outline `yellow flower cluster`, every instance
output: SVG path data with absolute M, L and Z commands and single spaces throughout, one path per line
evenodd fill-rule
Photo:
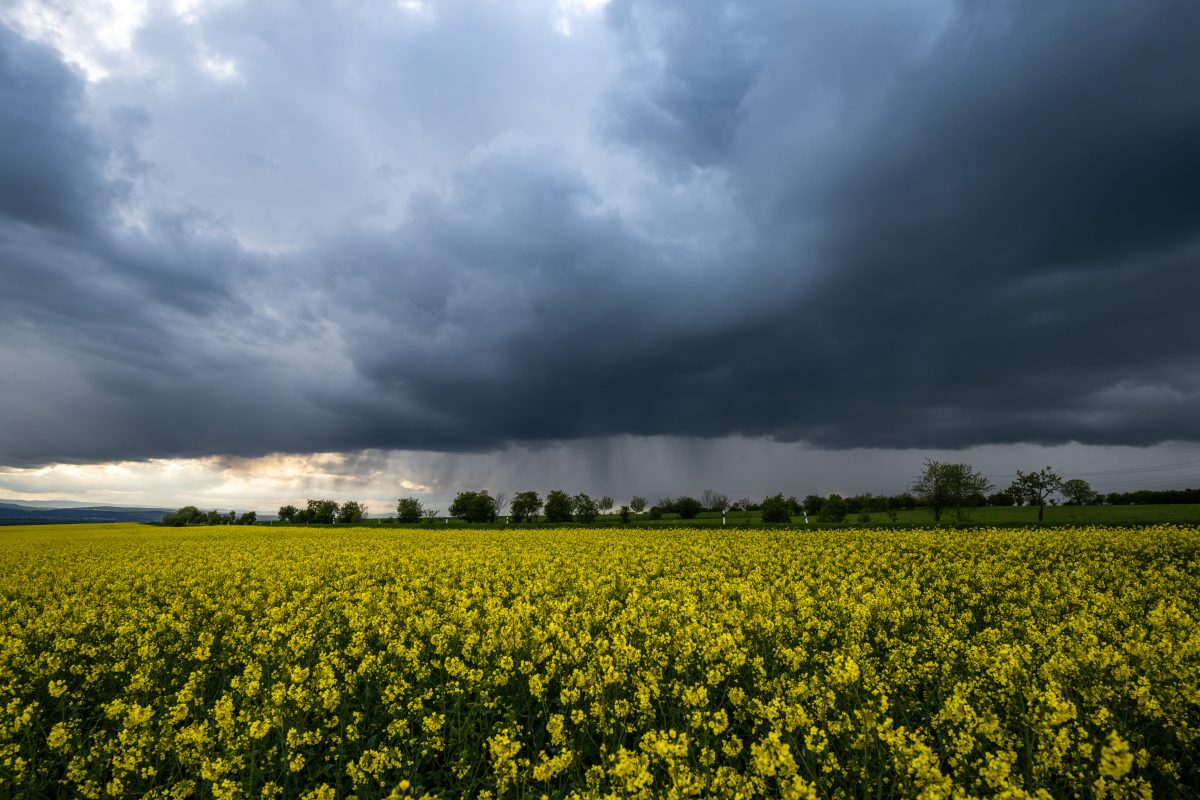
M 878 797 L 1129 798 L 1200 797 L 1200 530 L 1189 528 L 940 531 L 466 530 L 236 528 L 171 529 L 110 525 L 0 528 L 0 796 L 194 798 L 491 798 Z

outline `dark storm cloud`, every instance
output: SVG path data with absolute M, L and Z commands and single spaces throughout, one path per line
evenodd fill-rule
M 99 179 L 98 170 L 103 167 L 104 150 L 94 135 L 74 118 L 82 95 L 82 79 L 59 60 L 51 50 L 27 42 L 6 27 L 0 24 L 0 113 L 4 113 L 0 136 L 0 213 L 8 220 L 73 229 L 91 224 L 102 214 L 115 187 Z
M 237 63 L 219 83 L 190 67 L 151 84 L 116 80 L 91 90 L 49 50 L 1 29 L 0 246 L 5 282 L 0 360 L 25 383 L 1 400 L 0 462 L 390 448 L 457 450 L 618 435 L 763 436 L 830 447 L 950 448 L 1014 442 L 1128 444 L 1200 439 L 1200 347 L 1196 335 L 1200 245 L 1200 56 L 1190 40 L 1200 21 L 1195 4 L 930 4 L 894 8 L 617 2 L 573 43 L 530 15 L 502 17 L 458 3 L 427 19 L 373 6 L 374 22 L 243 6 L 186 27 L 153 19 L 139 40 L 161 67 L 203 33 L 205 46 Z M 196 118 L 181 97 L 212 111 Z M 278 31 L 308 45 L 289 49 Z
M 495 277 L 496 259 L 519 254 L 540 306 L 562 313 L 530 320 L 529 305 L 499 286 L 455 325 L 480 331 L 471 348 L 439 355 L 426 369 L 398 352 L 375 352 L 395 373 L 409 375 L 411 393 L 441 424 L 424 427 L 427 444 L 628 433 L 713 436 L 731 432 L 806 440 L 824 446 L 957 446 L 1010 441 L 1138 443 L 1199 435 L 1195 299 L 1200 293 L 1194 241 L 1200 207 L 1199 103 L 1178 81 L 1200 70 L 1187 36 L 1198 14 L 1183 4 L 1150 11 L 1112 5 L 1074 16 L 1033 6 L 1003 17 L 967 7 L 922 51 L 895 43 L 886 92 L 866 88 L 881 79 L 860 69 L 844 79 L 864 91 L 862 107 L 843 110 L 836 136 L 857 143 L 850 150 L 828 141 L 828 164 L 779 145 L 768 176 L 754 162 L 762 130 L 795 130 L 809 107 L 788 101 L 796 86 L 778 75 L 756 77 L 762 95 L 731 102 L 727 74 L 706 85 L 702 40 L 719 34 L 710 14 L 695 14 L 703 34 L 691 35 L 672 13 L 662 74 L 642 88 L 653 119 L 693 120 L 664 128 L 651 120 L 628 134 L 628 143 L 674 170 L 682 154 L 698 166 L 723 161 L 742 196 L 759 206 L 759 243 L 687 278 L 644 260 L 694 257 L 652 248 L 618 226 L 585 232 L 567 200 L 550 194 L 553 213 L 503 211 L 502 231 L 549 230 L 537 255 L 478 233 L 479 207 L 445 227 L 479 246 L 462 260 Z M 854 44 L 887 42 L 888 34 L 836 25 L 848 49 L 825 54 L 854 61 Z M 620 291 L 626 275 L 649 273 L 645 292 Z M 534 189 L 497 181 L 504 198 Z M 784 55 L 770 68 L 787 72 L 795 60 Z M 681 322 L 669 330 L 648 330 L 666 319 Z M 600 263 L 593 276 L 574 265 Z

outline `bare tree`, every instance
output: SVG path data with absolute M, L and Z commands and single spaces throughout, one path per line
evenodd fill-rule
M 1028 473 L 1017 471 L 1017 477 L 1009 487 L 1008 493 L 1013 496 L 1038 507 L 1038 521 L 1042 523 L 1044 516 L 1044 508 L 1048 497 L 1053 493 L 1062 489 L 1064 484 L 1061 477 L 1048 466 L 1043 469 Z
M 641 513 L 645 510 L 647 502 L 646 498 L 641 496 L 633 496 L 630 501 L 629 506 L 636 513 Z
M 962 510 L 968 503 L 969 498 L 987 493 L 993 487 L 986 477 L 968 464 L 958 463 L 947 463 L 926 459 L 920 478 L 912 487 L 913 492 L 925 506 L 929 508 L 935 522 L 939 522 L 942 514 L 947 509 L 953 509 L 962 517 Z

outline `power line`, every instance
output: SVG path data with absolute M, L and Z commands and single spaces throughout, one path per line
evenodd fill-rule
M 1160 465 L 1150 465 L 1102 470 L 1082 471 L 1071 471 L 1070 476 L 1075 477 L 1093 477 L 1104 476 L 1133 475 L 1159 471 L 1165 471 L 1177 469 L 1191 469 L 1200 467 L 1200 461 L 1194 461 Z M 1016 473 L 988 473 L 989 477 L 1004 478 L 1016 478 Z

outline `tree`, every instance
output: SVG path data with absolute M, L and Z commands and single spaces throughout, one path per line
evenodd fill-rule
M 803 503 L 804 509 L 809 513 L 815 515 L 819 513 L 825 501 L 825 497 L 813 494 L 804 497 Z
M 296 518 L 299 511 L 295 506 L 289 504 L 279 508 L 277 515 L 278 519 L 283 522 L 292 522 L 297 521 Z
M 641 496 L 633 496 L 630 501 L 629 506 L 632 511 L 639 514 L 645 510 L 647 503 L 646 498 Z
M 425 510 L 418 498 L 409 497 L 399 499 L 396 508 L 398 521 L 404 523 L 414 523 L 419 521 L 422 517 Z
M 367 509 L 365 505 L 356 501 L 346 501 L 340 508 L 337 515 L 337 523 L 350 524 L 362 522 L 367 515 Z
M 994 488 L 987 478 L 968 464 L 941 462 L 926 458 L 920 479 L 912 486 L 912 491 L 923 505 L 929 508 L 935 522 L 939 522 L 944 511 L 951 508 L 962 519 L 962 509 L 970 504 L 972 496 L 984 494 Z
M 762 522 L 767 523 L 789 523 L 791 519 L 791 505 L 782 493 L 765 498 L 761 504 Z
M 1094 502 L 1098 495 L 1092 488 L 1088 482 L 1082 479 L 1073 479 L 1065 481 L 1061 489 L 1061 493 L 1066 497 L 1069 503 L 1077 505 L 1086 505 Z
M 679 515 L 681 519 L 694 519 L 698 513 L 705 509 L 700 501 L 689 496 L 681 496 L 665 505 L 661 504 L 664 510 L 670 509 Z
M 470 491 L 459 492 L 449 507 L 449 515 L 460 518 L 469 523 L 477 523 L 494 522 L 498 516 L 495 501 L 486 490 L 478 492 Z
M 704 508 L 711 511 L 723 512 L 730 507 L 728 496 L 710 489 L 707 489 L 701 494 L 700 501 Z
M 628 523 L 630 519 L 630 508 L 626 505 L 621 505 L 619 511 L 620 519 L 622 523 Z
M 574 521 L 585 524 L 593 522 L 598 514 L 598 507 L 596 502 L 588 495 L 584 493 L 580 493 L 572 499 L 572 509 L 574 517 Z
M 190 524 L 204 524 L 206 521 L 206 515 L 194 506 L 185 506 L 174 512 L 166 514 L 162 519 L 162 524 L 175 527 L 181 527 Z
M 847 504 L 844 498 L 836 493 L 831 493 L 827 498 L 823 498 L 820 507 L 817 517 L 819 522 L 828 523 L 840 523 L 844 520 L 848 510 Z
M 597 504 L 600 511 L 606 514 L 609 513 L 614 506 L 614 501 L 612 497 L 605 495 L 599 500 Z
M 542 501 L 537 493 L 533 491 L 523 491 L 516 494 L 511 502 L 511 517 L 513 522 L 532 522 L 542 505 Z
M 257 520 L 257 515 L 255 511 L 248 511 L 241 515 L 237 520 L 237 524 L 242 525 L 255 525 Z
M 340 509 L 338 503 L 332 500 L 317 500 L 309 499 L 307 502 L 307 521 L 316 524 L 332 524 L 337 516 Z
M 505 509 L 509 504 L 510 500 L 506 492 L 498 492 L 495 496 L 495 506 L 497 514 L 503 514 Z
M 1021 499 L 1029 504 L 1038 506 L 1038 522 L 1042 522 L 1044 518 L 1044 510 L 1047 499 L 1053 492 L 1061 490 L 1064 485 L 1061 478 L 1048 466 L 1040 470 L 1028 473 L 1017 470 L 1017 478 L 1013 481 L 1008 490 L 1009 494 Z
M 572 499 L 566 492 L 559 490 L 553 490 L 548 493 L 544 506 L 544 513 L 548 521 L 554 523 L 563 523 L 572 521 L 573 508 Z

